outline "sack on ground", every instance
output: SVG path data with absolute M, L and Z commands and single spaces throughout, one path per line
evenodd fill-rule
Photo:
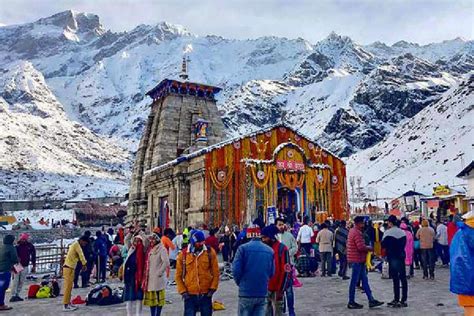
M 50 298 L 52 294 L 51 292 L 51 288 L 48 286 L 42 286 L 38 291 L 36 295 L 36 298 Z
M 40 285 L 36 284 L 31 284 L 28 289 L 28 292 L 27 297 L 30 299 L 36 298 L 36 296 L 38 292 L 41 287 Z
M 122 303 L 122 298 L 117 291 L 113 291 L 109 286 L 105 285 L 99 285 L 91 290 L 87 296 L 87 305 L 99 305 L 103 306 L 106 305 L 110 305 Z

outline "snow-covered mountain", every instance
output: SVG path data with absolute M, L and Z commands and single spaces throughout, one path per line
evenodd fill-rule
M 393 196 L 394 191 L 400 195 L 416 186 L 416 190 L 429 193 L 433 187 L 439 184 L 459 185 L 463 181 L 454 177 L 474 158 L 474 72 L 465 76 L 460 83 L 455 85 L 443 94 L 440 100 L 424 109 L 412 118 L 399 125 L 387 138 L 370 148 L 355 154 L 348 158 L 348 173 L 362 175 L 366 185 L 376 188 L 386 196 Z
M 20 97 L 10 101 L 9 95 L 23 96 L 25 90 L 20 84 L 2 90 L 2 106 L 9 109 L 9 119 L 1 126 L 0 147 L 6 148 L 6 135 L 21 123 L 23 110 L 36 119 L 42 119 L 51 102 L 63 118 L 58 125 L 69 124 L 82 130 L 90 136 L 74 139 L 83 144 L 84 151 L 67 151 L 68 155 L 51 157 L 51 165 L 68 171 L 60 174 L 78 174 L 78 169 L 71 167 L 71 161 L 81 160 L 79 154 L 95 155 L 94 164 L 88 162 L 80 176 L 93 176 L 106 181 L 126 181 L 129 167 L 112 168 L 118 164 L 130 164 L 148 114 L 150 102 L 144 94 L 162 79 L 177 77 L 185 47 L 191 60 L 189 67 L 190 80 L 223 87 L 218 103 L 229 135 L 241 134 L 277 122 L 282 119 L 342 156 L 347 156 L 375 145 L 391 135 L 392 131 L 438 101 L 447 90 L 458 84 L 463 76 L 474 69 L 474 41 L 459 39 L 424 45 L 402 42 L 389 46 L 379 42 L 364 46 L 353 42 L 350 38 L 332 33 L 326 38 L 313 44 L 303 39 L 265 37 L 249 40 L 236 40 L 213 36 L 196 36 L 182 27 L 163 22 L 155 25 L 140 25 L 130 31 L 117 33 L 106 30 L 97 15 L 65 11 L 32 23 L 0 27 L 0 81 L 9 81 L 13 77 L 40 77 L 42 88 L 49 96 L 47 101 Z M 17 160 L 22 164 L 20 149 L 11 147 L 0 153 L 1 161 L 11 161 L 0 166 L 14 180 L 18 173 Z M 41 164 L 30 164 L 38 179 L 55 173 Z M 40 133 L 24 143 L 47 141 L 47 134 Z M 105 143 L 95 152 L 89 149 L 92 138 Z M 55 191 L 47 187 L 28 191 L 34 195 Z M 15 191 L 14 186 L 6 183 L 0 193 Z M 41 154 L 32 152 L 31 156 L 35 158 Z M 100 171 L 96 168 L 95 163 L 101 164 Z M 72 188 L 80 186 L 63 184 Z M 68 128 L 69 135 L 75 134 Z

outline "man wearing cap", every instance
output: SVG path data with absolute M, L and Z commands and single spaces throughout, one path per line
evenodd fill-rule
M 199 230 L 192 230 L 189 234 L 189 245 L 177 256 L 175 280 L 177 285 L 177 292 L 181 294 L 184 301 L 184 316 L 196 315 L 197 311 L 200 311 L 202 316 L 212 315 L 212 297 L 218 287 L 219 279 L 219 271 L 217 255 L 214 249 L 205 246 L 205 236 L 203 232 Z
M 24 267 L 24 270 L 14 275 L 13 279 L 12 292 L 12 296 L 10 302 L 24 301 L 20 296 L 21 291 L 27 275 L 28 273 L 28 267 L 31 262 L 32 266 L 31 272 L 35 274 L 36 266 L 36 252 L 35 248 L 33 244 L 29 242 L 29 236 L 26 232 L 19 235 L 19 240 L 17 244 L 16 249 L 20 264 Z
M 247 229 L 246 237 L 251 241 L 240 246 L 237 250 L 233 263 L 233 269 L 232 269 L 234 280 L 239 288 L 238 316 L 265 316 L 267 302 L 266 300 L 269 280 L 273 276 L 275 268 L 274 263 L 274 254 L 272 249 L 261 241 L 260 236 L 260 229 L 256 227 Z
M 268 285 L 268 290 L 267 315 L 272 315 L 274 316 L 283 315 L 283 307 L 284 303 L 283 298 L 285 292 L 289 285 L 289 282 L 292 282 L 291 277 L 291 267 L 288 248 L 277 240 L 277 234 L 280 232 L 274 224 L 264 227 L 261 234 L 262 236 L 262 241 L 273 249 L 274 255 L 275 272 Z
M 384 234 L 382 241 L 382 246 L 386 251 L 387 258 L 389 265 L 389 273 L 393 282 L 394 300 L 386 304 L 392 307 L 407 307 L 408 286 L 405 267 L 405 256 L 406 258 L 405 248 L 407 239 L 404 231 L 398 227 L 398 221 L 395 215 L 390 215 L 388 219 L 388 229 Z M 400 282 L 402 286 L 402 297 L 400 301 Z
M 349 290 L 349 302 L 347 306 L 350 309 L 360 309 L 364 306 L 355 302 L 355 291 L 356 285 L 360 278 L 362 285 L 369 301 L 369 308 L 371 308 L 383 305 L 383 303 L 376 300 L 373 296 L 368 281 L 367 272 L 365 265 L 366 258 L 368 251 L 372 251 L 374 247 L 367 246 L 364 240 L 363 232 L 365 224 L 363 216 L 357 216 L 354 220 L 354 227 L 350 229 L 347 241 L 347 257 L 348 263 L 352 264 L 352 273 Z
M 276 218 L 276 225 L 279 230 L 279 234 L 277 235 L 277 239 L 288 248 L 291 267 L 291 282 L 289 282 L 286 292 L 287 303 L 288 307 L 288 312 L 289 316 L 295 316 L 294 307 L 294 300 L 295 302 L 293 287 L 293 275 L 295 270 L 294 267 L 294 258 L 298 250 L 298 246 L 295 237 L 288 231 L 288 227 L 285 223 L 283 218 Z

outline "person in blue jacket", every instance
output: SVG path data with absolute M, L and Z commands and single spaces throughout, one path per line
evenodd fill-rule
M 266 312 L 268 284 L 275 271 L 274 254 L 272 249 L 260 240 L 260 228 L 247 228 L 247 238 L 251 240 L 247 243 L 240 246 L 237 250 L 233 263 L 233 274 L 234 280 L 239 288 L 238 316 L 264 316 Z
M 106 278 L 106 270 L 108 254 L 107 247 L 107 242 L 106 238 L 101 231 L 96 231 L 96 239 L 94 243 L 94 252 L 97 259 L 96 263 L 97 277 L 98 282 L 104 283 Z
M 465 315 L 474 315 L 474 230 L 474 211 L 470 211 L 463 216 L 465 223 L 459 222 L 457 224 L 459 228 L 452 240 L 450 248 L 450 273 L 451 277 L 450 282 L 450 291 L 453 293 L 458 294 L 459 304 L 465 308 Z

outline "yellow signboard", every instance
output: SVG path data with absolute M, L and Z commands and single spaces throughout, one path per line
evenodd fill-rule
M 13 216 L 0 216 L 0 222 L 8 222 L 8 224 L 11 224 L 16 222 L 16 218 Z
M 440 185 L 438 186 L 433 188 L 434 195 L 437 196 L 442 196 L 451 194 L 451 189 L 446 185 Z

